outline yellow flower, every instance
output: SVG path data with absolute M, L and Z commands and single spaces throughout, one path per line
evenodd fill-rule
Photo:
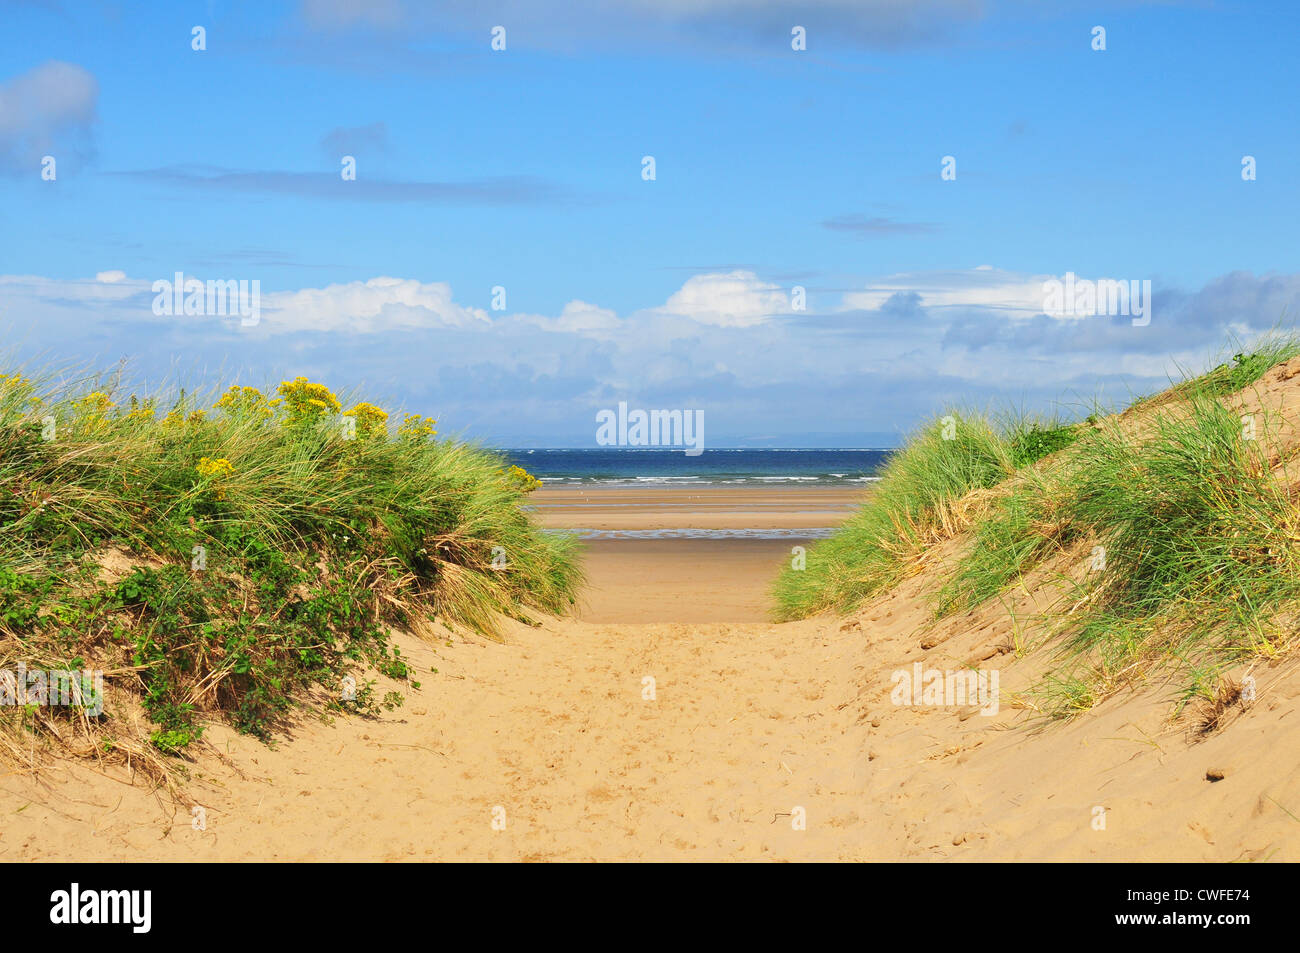
M 153 421 L 156 401 L 152 397 L 141 402 L 134 394 L 130 398 L 131 410 L 125 415 L 125 419 L 136 421 Z
M 222 478 L 234 474 L 234 469 L 227 457 L 215 458 L 201 457 L 196 469 L 199 475 L 212 483 L 216 499 L 225 500 L 225 488 L 219 484 Z
M 364 439 L 386 436 L 387 432 L 386 424 L 388 417 L 388 413 L 377 406 L 369 403 L 362 402 L 355 405 L 344 414 L 355 418 L 357 435 Z
M 406 414 L 403 422 L 398 429 L 399 437 L 410 442 L 421 442 L 437 433 L 434 427 L 436 420 L 416 414 Z
M 513 464 L 508 471 L 504 471 L 508 480 L 517 485 L 526 493 L 531 492 L 542 486 L 542 481 L 522 468 Z
M 161 422 L 162 427 L 180 427 L 186 425 L 197 425 L 203 423 L 205 419 L 205 412 L 201 410 L 191 410 L 187 415 L 183 408 L 176 408 L 165 415 Z
M 16 399 L 13 405 L 15 409 L 21 408 L 24 401 L 33 408 L 41 406 L 42 401 L 33 395 L 34 386 L 31 380 L 18 373 L 13 374 L 0 374 L 0 400 L 11 399 Z
M 227 458 L 222 457 L 213 459 L 205 456 L 201 457 L 196 469 L 201 476 L 212 478 L 233 474 L 233 466 Z
M 341 410 L 341 405 L 337 398 L 325 385 L 309 381 L 306 377 L 299 376 L 292 381 L 283 381 L 277 389 L 287 410 L 287 421 L 292 424 L 310 422 L 316 420 L 326 412 L 337 413 Z
M 75 401 L 74 405 L 80 413 L 89 416 L 102 416 L 110 409 L 115 406 L 107 394 L 100 391 L 95 391 Z
M 258 388 L 236 386 L 232 385 L 214 406 L 233 416 L 253 417 L 265 419 L 271 416 L 273 405 L 277 407 L 280 402 L 268 403 Z
M 107 425 L 107 414 L 115 406 L 107 394 L 100 391 L 96 391 L 74 401 L 73 405 L 77 413 L 77 421 L 78 425 L 88 431 L 100 430 Z

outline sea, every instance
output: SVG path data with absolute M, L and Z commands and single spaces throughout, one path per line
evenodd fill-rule
M 501 451 L 511 460 L 552 487 L 588 484 L 592 485 L 644 487 L 692 485 L 697 486 L 853 486 L 873 482 L 892 451 L 883 449 L 708 449 L 696 456 L 688 456 L 680 449 L 595 448 L 591 449 L 530 449 Z

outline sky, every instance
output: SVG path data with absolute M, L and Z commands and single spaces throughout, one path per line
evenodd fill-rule
M 1290 328 L 1300 307 L 1300 100 L 1300 4 L 1288 2 L 1032 2 L 1028 0 L 588 0 L 584 2 L 347 0 L 119 3 L 0 0 L 0 361 L 11 366 L 125 368 L 133 386 L 210 387 L 236 382 L 266 388 L 301 374 L 382 405 L 437 417 L 441 430 L 502 447 L 594 446 L 598 411 L 619 406 L 702 411 L 709 446 L 881 446 L 952 405 L 1075 415 L 1161 388 L 1279 324 Z M 157 313 L 155 281 L 186 279 L 259 282 L 259 318 Z M 1070 276 L 1150 285 L 1145 316 L 1046 305 L 1046 283 Z

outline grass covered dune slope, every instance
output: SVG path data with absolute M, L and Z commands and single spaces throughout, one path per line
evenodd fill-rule
M 951 413 L 924 428 L 890 462 L 873 496 L 838 534 L 808 551 L 805 570 L 786 569 L 774 587 L 779 616 L 788 620 L 831 609 L 849 613 L 923 574 L 932 625 L 992 607 L 1010 617 L 1012 649 L 1018 656 L 1043 648 L 1048 659 L 1036 685 L 1015 701 L 1044 715 L 1067 716 L 1089 709 L 1123 687 L 1157 676 L 1173 679 L 1179 706 L 1198 699 L 1210 718 L 1239 699 L 1242 686 L 1225 673 L 1282 656 L 1297 643 L 1296 610 L 1300 605 L 1300 518 L 1296 422 L 1300 343 L 1272 336 L 1248 353 L 1113 416 L 1097 416 L 1069 426 L 1021 420 L 1003 424 L 978 415 Z
M 183 749 L 200 735 L 202 720 L 222 716 L 240 731 L 268 737 L 292 705 L 316 689 L 319 703 L 363 712 L 401 704 L 400 692 L 376 699 L 368 672 L 416 684 L 389 636 L 390 625 L 419 631 L 435 622 L 491 634 L 499 617 L 567 610 L 582 580 L 574 539 L 536 529 L 518 505 L 537 481 L 488 451 L 436 437 L 432 420 L 411 415 L 390 431 L 386 411 L 363 402 L 346 409 L 328 388 L 301 378 L 283 383 L 271 400 L 254 388 L 234 387 L 203 402 L 182 392 L 163 412 L 157 399 L 122 395 L 94 380 L 60 385 L 0 374 L 0 669 L 103 670 L 105 704 L 0 706 L 0 744 L 25 757 L 34 733 L 87 755 L 124 756 L 161 769 L 160 753 Z

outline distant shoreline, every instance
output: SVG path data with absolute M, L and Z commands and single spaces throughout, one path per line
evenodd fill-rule
M 853 486 L 781 485 L 718 486 L 712 485 L 627 486 L 590 484 L 559 486 L 547 483 L 530 495 L 528 507 L 545 530 L 575 532 L 583 539 L 588 583 L 579 600 L 578 619 L 591 622 L 768 622 L 772 613 L 771 585 L 795 549 L 830 535 L 870 494 L 869 484 Z
M 688 456 L 680 450 L 657 448 L 593 448 L 589 449 L 511 450 L 501 451 L 512 464 L 520 466 L 552 488 L 585 487 L 761 487 L 768 486 L 857 487 L 877 481 L 879 471 L 893 451 L 881 449 L 709 449 L 697 456 Z

